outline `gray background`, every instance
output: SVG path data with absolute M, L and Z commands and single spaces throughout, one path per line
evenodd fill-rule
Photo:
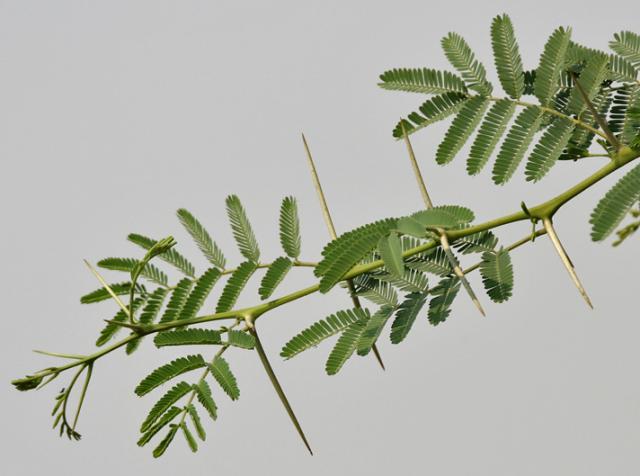
M 82 443 L 70 443 L 51 432 L 49 412 L 60 381 L 43 391 L 20 394 L 9 387 L 8 380 L 49 364 L 49 359 L 30 353 L 31 348 L 88 353 L 103 320 L 115 311 L 111 303 L 82 308 L 77 298 L 97 285 L 80 260 L 140 253 L 124 239 L 132 230 L 158 237 L 173 233 L 202 271 L 206 263 L 174 217 L 174 209 L 186 206 L 202 219 L 233 262 L 239 261 L 224 214 L 224 196 L 238 192 L 252 218 L 265 258 L 278 256 L 277 212 L 282 196 L 293 193 L 300 200 L 304 259 L 316 260 L 327 236 L 306 168 L 299 133 L 307 132 L 337 225 L 343 231 L 379 217 L 400 215 L 421 207 L 402 143 L 393 142 L 389 131 L 400 115 L 419 105 L 422 97 L 378 90 L 377 74 L 393 66 L 448 67 L 438 42 L 451 29 L 463 34 L 493 73 L 488 32 L 491 17 L 506 10 L 513 17 L 526 66 L 534 67 L 547 36 L 557 25 L 574 25 L 574 39 L 603 49 L 615 31 L 637 28 L 638 6 L 636 1 L 600 2 L 439 2 L 167 2 L 1 1 L 0 6 L 0 182 L 3 326 L 2 353 L 2 474 L 161 474 L 294 474 L 591 475 L 640 473 L 640 400 L 637 293 L 638 240 L 616 250 L 589 242 L 589 211 L 616 177 L 611 177 L 562 210 L 557 219 L 558 228 L 596 305 L 589 313 L 546 239 L 513 254 L 517 283 L 512 301 L 498 307 L 483 297 L 489 316 L 482 320 L 462 294 L 447 325 L 432 328 L 423 316 L 402 346 L 380 343 L 389 371 L 381 373 L 372 358 L 355 359 L 335 378 L 323 374 L 328 345 L 284 363 L 277 355 L 282 344 L 304 326 L 350 303 L 342 291 L 308 298 L 275 311 L 261 322 L 263 339 L 317 455 L 309 458 L 252 353 L 237 351 L 230 355 L 243 395 L 236 404 L 219 395 L 220 419 L 208 425 L 208 440 L 194 456 L 179 438 L 161 461 L 135 445 L 139 423 L 155 399 L 135 397 L 132 390 L 141 377 L 176 353 L 154 350 L 148 341 L 133 358 L 119 353 L 99 362 L 81 421 Z M 436 202 L 470 205 L 482 220 L 516 210 L 521 199 L 531 204 L 557 193 L 599 167 L 598 159 L 579 165 L 560 163 L 539 187 L 525 183 L 521 172 L 507 187 L 493 187 L 487 172 L 473 179 L 465 175 L 462 155 L 446 169 L 431 160 L 444 128 L 435 127 L 416 136 L 414 143 Z M 300 269 L 281 292 L 314 282 L 309 272 Z M 528 232 L 527 223 L 499 231 L 505 243 Z M 256 303 L 255 289 L 248 290 L 241 304 Z M 471 281 L 481 289 L 478 274 Z

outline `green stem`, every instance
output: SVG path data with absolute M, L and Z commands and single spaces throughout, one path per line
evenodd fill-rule
M 63 366 L 46 369 L 37 373 L 32 377 L 44 377 L 62 372 L 69 369 L 92 362 L 142 336 L 170 329 L 221 320 L 243 318 L 250 316 L 252 321 L 269 311 L 318 291 L 320 284 L 315 284 L 275 299 L 250 307 L 172 322 L 141 327 L 138 334 L 133 334 L 113 344 L 82 359 L 78 359 Z M 502 226 L 514 222 L 528 220 L 532 217 L 540 219 L 552 218 L 559 208 L 584 191 L 613 172 L 640 157 L 640 152 L 624 146 L 613 156 L 613 160 L 590 176 L 564 192 L 549 200 L 529 209 L 529 216 L 523 210 L 467 228 L 446 231 L 448 239 L 453 240 Z M 384 266 L 382 259 L 362 265 L 357 265 L 344 275 L 342 280 L 348 280 Z M 434 248 L 440 243 L 432 240 L 419 246 L 403 252 L 403 257 L 409 257 Z

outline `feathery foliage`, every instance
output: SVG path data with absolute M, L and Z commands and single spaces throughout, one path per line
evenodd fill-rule
M 159 255 L 159 258 L 172 265 L 181 272 L 190 277 L 195 277 L 195 268 L 184 256 L 172 248 Z M 128 235 L 128 240 L 146 250 L 150 250 L 158 241 L 139 234 L 132 233 Z
M 250 261 L 246 261 L 239 265 L 227 281 L 217 304 L 216 309 L 216 313 L 226 312 L 232 309 L 236 302 L 240 294 L 257 268 L 257 263 Z
M 159 386 L 180 375 L 189 371 L 204 367 L 206 363 L 201 355 L 191 355 L 178 358 L 156 369 L 142 380 L 135 389 L 135 393 L 139 396 L 143 396 Z
M 397 305 L 398 299 L 397 293 L 391 284 L 377 279 L 369 275 L 363 274 L 354 279 L 353 282 L 355 286 L 357 296 L 360 296 L 378 305 L 383 306 L 395 307 Z
M 440 94 L 450 92 L 467 93 L 467 88 L 463 80 L 456 75 L 447 71 L 442 71 L 426 68 L 398 68 L 387 71 L 380 75 L 380 81 L 379 86 L 384 89 L 427 94 Z
M 369 313 L 367 312 L 365 317 L 359 319 L 348 326 L 339 338 L 329 355 L 325 367 L 325 369 L 328 375 L 334 375 L 338 373 L 347 361 L 354 353 L 358 347 L 358 343 L 366 327 L 367 320 L 369 319 Z
M 441 42 L 445 55 L 450 62 L 460 73 L 469 88 L 476 91 L 482 95 L 486 96 L 491 94 L 493 88 L 486 78 L 486 71 L 483 65 L 475 59 L 475 56 L 467 43 L 461 36 L 452 32 L 443 38 Z
M 181 381 L 175 385 L 164 394 L 154 405 L 141 426 L 141 432 L 145 432 L 168 410 L 178 401 L 184 396 L 191 391 L 191 387 L 187 382 Z
M 527 181 L 538 181 L 545 176 L 558 159 L 567 145 L 570 139 L 575 126 L 572 122 L 562 119 L 558 119 L 553 122 L 545 132 L 540 140 L 533 150 L 528 160 L 525 173 Z
M 221 275 L 221 271 L 215 267 L 211 267 L 197 279 L 191 291 L 180 310 L 177 319 L 180 320 L 190 319 L 196 317 L 197 312 L 201 309 L 205 301 L 211 292 L 215 284 Z
M 402 218 L 397 221 L 397 230 L 404 234 L 420 238 L 426 237 L 427 229 L 435 229 L 440 228 L 449 229 L 453 229 L 465 226 L 474 220 L 474 214 L 469 208 L 453 205 L 443 205 L 420 211 L 413 214 L 407 217 Z
M 177 216 L 184 227 L 191 236 L 198 247 L 211 264 L 221 269 L 225 269 L 226 260 L 224 255 L 216 243 L 212 239 L 210 235 L 198 220 L 187 210 L 183 208 L 177 211 Z
M 402 249 L 400 239 L 397 233 L 391 233 L 388 235 L 381 237 L 378 243 L 377 248 L 380 255 L 388 272 L 395 276 L 399 277 L 404 275 L 404 264 L 402 254 Z
M 139 318 L 139 324 L 144 325 L 149 325 L 154 323 L 158 315 L 168 293 L 168 290 L 164 288 L 157 288 L 154 292 L 149 295 L 145 305 L 142 309 Z M 138 347 L 143 337 L 140 338 L 128 343 L 126 349 L 126 353 L 129 354 L 133 353 Z
M 464 145 L 480 122 L 489 104 L 488 100 L 481 96 L 470 99 L 466 102 L 452 122 L 450 127 L 445 135 L 436 152 L 436 162 L 441 165 L 448 163 L 451 161 Z
M 459 93 L 444 93 L 444 94 L 436 96 L 425 101 L 418 109 L 419 112 L 413 112 L 409 114 L 407 119 L 402 119 L 396 126 L 393 131 L 393 137 L 398 138 L 403 138 L 403 131 L 408 135 L 413 133 L 418 130 L 445 119 L 453 114 L 457 113 L 463 105 L 467 102 L 468 98 L 465 94 Z
M 207 412 L 212 419 L 215 420 L 217 419 L 217 407 L 213 398 L 212 390 L 206 380 L 202 379 L 193 388 L 196 394 L 198 401 Z
M 260 251 L 252 228 L 240 199 L 236 195 L 232 195 L 226 198 L 227 213 L 230 221 L 233 234 L 241 253 L 247 260 L 258 263 L 260 255 Z
M 487 113 L 483 122 L 472 145 L 467 162 L 467 172 L 471 175 L 476 175 L 481 171 L 487 162 L 505 131 L 516 109 L 516 103 L 505 99 L 496 102 Z
M 82 296 L 80 300 L 81 304 L 90 304 L 112 299 L 111 294 L 103 286 L 93 291 Z M 114 293 L 119 296 L 126 295 L 130 293 L 132 283 L 129 281 L 125 282 L 109 284 L 109 286 Z M 138 294 L 146 294 L 146 290 L 143 285 L 138 284 L 136 290 Z
M 296 259 L 300 256 L 301 246 L 300 227 L 298 214 L 297 201 L 293 196 L 284 198 L 280 209 L 279 226 L 279 232 L 280 242 L 283 249 L 288 256 L 293 259 Z
M 154 344 L 158 347 L 190 345 L 220 345 L 223 343 L 220 331 L 209 329 L 190 328 L 186 329 L 179 329 L 172 331 L 159 332 L 154 339 Z
M 301 331 L 284 345 L 281 354 L 286 360 L 335 336 L 336 340 L 324 365 L 328 375 L 336 374 L 354 354 L 369 355 L 372 349 L 382 366 L 376 343 L 393 315 L 389 338 L 395 344 L 404 341 L 429 299 L 427 318 L 434 327 L 447 320 L 462 286 L 484 316 L 484 311 L 464 275 L 479 270 L 490 300 L 500 303 L 511 298 L 515 279 L 509 252 L 545 234 L 552 241 L 572 279 L 588 305 L 592 305 L 552 224 L 556 212 L 566 203 L 640 157 L 640 36 L 630 32 L 618 32 L 611 43 L 612 54 L 571 42 L 571 29 L 559 28 L 548 38 L 537 69 L 524 70 L 512 22 L 506 14 L 493 18 L 490 35 L 496 72 L 507 97 L 494 96 L 485 70 L 461 35 L 452 32 L 442 40 L 443 50 L 459 74 L 427 68 L 395 68 L 380 75 L 381 88 L 431 95 L 418 109 L 398 124 L 392 133 L 397 139 L 452 116 L 452 121 L 435 155 L 439 164 L 451 162 L 475 132 L 467 162 L 468 174 L 479 174 L 497 150 L 491 177 L 496 184 L 507 183 L 528 153 L 525 175 L 528 182 L 538 182 L 558 160 L 581 163 L 588 157 L 608 158 L 606 165 L 554 197 L 530 207 L 522 203 L 519 211 L 477 223 L 471 209 L 456 205 L 439 206 L 404 216 L 376 221 L 345 233 L 324 246 L 320 263 L 299 260 L 301 244 L 297 203 L 293 197 L 285 197 L 279 209 L 278 234 L 285 255 L 270 262 L 259 263 L 260 251 L 246 212 L 235 194 L 225 200 L 232 231 L 245 262 L 227 270 L 225 256 L 198 220 L 184 208 L 177 211 L 179 220 L 213 267 L 198 277 L 192 263 L 175 250 L 172 236 L 158 241 L 140 234 L 129 234 L 129 240 L 147 251 L 143 258 L 108 258 L 97 263 L 104 269 L 127 272 L 131 280 L 110 285 L 89 265 L 103 287 L 81 297 L 82 304 L 114 299 L 120 308 L 101 332 L 96 344 L 103 347 L 87 355 L 36 351 L 65 361 L 11 381 L 18 391 L 39 389 L 72 368 L 75 373 L 54 400 L 54 428 L 71 439 L 80 439 L 76 425 L 96 361 L 116 351 L 134 352 L 144 337 L 153 334 L 155 346 L 179 351 L 185 346 L 209 346 L 215 354 L 206 360 L 199 354 L 182 356 L 150 372 L 134 390 L 139 397 L 166 386 L 142 423 L 138 445 L 143 446 L 162 433 L 152 455 L 162 456 L 180 431 L 193 452 L 207 436 L 198 412 L 203 408 L 212 419 L 217 419 L 217 405 L 207 379 L 211 376 L 233 401 L 240 397 L 237 381 L 222 353 L 231 347 L 256 351 L 271 382 L 307 448 L 311 449 L 263 348 L 255 326 L 257 319 L 281 306 L 318 291 L 326 293 L 337 284 L 350 291 L 355 308 L 337 312 Z M 598 242 L 616 231 L 615 247 L 640 228 L 640 165 L 635 164 L 598 202 L 591 216 L 592 238 Z M 258 290 L 262 300 L 268 300 L 293 266 L 312 267 L 319 282 L 256 305 L 236 309 L 238 297 L 258 268 L 267 268 Z M 516 222 L 532 222 L 531 234 L 503 248 L 491 230 Z M 213 313 L 197 316 L 221 276 L 230 274 Z M 148 261 L 157 257 L 187 276 L 170 286 L 166 273 Z M 481 260 L 462 271 L 447 242 L 462 255 L 481 254 Z M 104 346 L 122 327 L 128 331 L 123 340 Z M 179 380 L 188 372 L 201 369 L 194 383 Z M 375 313 L 361 307 L 359 296 L 377 305 Z M 422 182 L 411 145 L 406 141 L 417 177 Z M 148 289 L 137 282 L 139 276 L 158 285 Z M 478 200 L 459 188 L 454 189 L 466 201 Z M 427 273 L 438 276 L 438 285 L 429 287 Z M 67 413 L 70 399 L 78 407 L 74 416 Z M 522 95 L 536 96 L 531 102 L 522 101 Z M 127 305 L 117 296 L 130 295 Z M 199 328 L 208 323 L 216 328 Z
M 278 286 L 284 279 L 292 267 L 293 265 L 292 261 L 285 257 L 278 257 L 269 267 L 262 280 L 260 285 L 259 292 L 260 298 L 264 300 L 270 297 Z
M 612 50 L 614 51 L 632 64 L 635 69 L 640 69 L 640 35 L 629 31 L 622 31 L 614 35 L 614 39 L 609 44 Z
M 189 294 L 194 284 L 192 280 L 188 278 L 183 278 L 175 287 L 172 292 L 166 307 L 159 323 L 165 323 L 173 321 L 177 319 L 189 296 Z
M 569 45 L 571 34 L 571 29 L 560 27 L 555 30 L 546 43 L 536 73 L 534 88 L 535 95 L 543 106 L 549 105 L 557 90 L 564 64 L 564 58 Z
M 131 258 L 120 258 L 112 257 L 101 260 L 96 264 L 100 267 L 106 269 L 131 273 L 135 270 L 138 260 Z M 140 275 L 151 281 L 163 286 L 168 286 L 168 279 L 165 273 L 152 264 L 148 263 L 141 270 Z
M 386 235 L 396 227 L 397 219 L 385 219 L 361 227 L 341 235 L 335 240 L 326 245 L 322 252 L 323 259 L 314 269 L 315 275 L 321 278 L 320 283 L 320 291 L 326 293 L 354 266 L 368 253 L 375 248 L 380 238 Z
M 413 292 L 422 292 L 426 291 L 428 284 L 428 279 L 421 270 L 407 268 L 401 276 L 390 274 L 383 274 L 377 275 L 378 279 L 388 282 L 401 291 L 412 293 Z
M 358 308 L 347 310 L 339 311 L 313 324 L 299 333 L 287 342 L 282 349 L 280 354 L 284 359 L 289 359 L 308 349 L 315 347 L 328 338 L 341 332 L 348 328 L 352 324 L 360 320 L 364 321 L 368 319 L 369 313 L 366 309 Z
M 513 26 L 509 17 L 506 14 L 495 17 L 491 26 L 491 39 L 495 61 L 495 64 L 501 84 L 505 92 L 513 99 L 519 99 L 524 91 L 524 76 L 522 63 L 517 42 L 515 36 Z
M 487 293 L 492 300 L 499 303 L 507 300 L 511 297 L 514 283 L 511 259 L 508 251 L 503 248 L 495 252 L 485 252 L 482 256 L 482 261 L 480 265 L 480 270 Z
M 590 222 L 592 226 L 591 237 L 594 241 L 601 241 L 607 238 L 616 228 L 634 204 L 640 201 L 640 166 L 636 166 L 620 179 L 605 195 L 599 202 L 591 215 Z
M 452 243 L 452 247 L 464 255 L 475 253 L 481 253 L 487 251 L 493 251 L 497 245 L 498 241 L 497 237 L 490 231 L 483 231 L 457 239 Z
M 451 306 L 455 299 L 460 288 L 460 280 L 455 277 L 448 277 L 443 279 L 434 287 L 430 291 L 430 293 L 433 297 L 429 303 L 428 318 L 429 322 L 434 325 L 437 325 L 443 322 L 449 317 L 451 310 Z
M 396 316 L 392 325 L 390 338 L 393 344 L 397 344 L 403 341 L 411 330 L 417 316 L 424 306 L 427 298 L 427 292 L 413 292 L 408 294 L 405 299 L 396 312 Z
M 173 406 L 160 417 L 155 424 L 145 431 L 144 433 L 137 442 L 138 446 L 144 446 L 161 430 L 165 427 L 179 415 L 183 412 L 181 409 L 175 406 Z
M 397 306 L 392 306 L 384 305 L 367 320 L 365 328 L 360 336 L 357 345 L 357 354 L 363 356 L 368 354 L 371 350 L 373 346 L 377 341 L 388 320 L 393 314 Z
M 102 329 L 98 338 L 96 341 L 95 345 L 99 347 L 102 346 L 111 340 L 122 327 L 117 323 L 125 323 L 128 319 L 128 315 L 124 310 L 120 309 L 111 320 L 113 322 L 108 322 L 106 326 Z M 141 297 L 135 299 L 132 306 L 134 313 L 146 302 L 146 298 Z
M 222 389 L 232 400 L 237 400 L 240 395 L 240 391 L 238 387 L 236 378 L 232 372 L 228 363 L 222 356 L 217 356 L 208 367 L 211 373 Z
M 448 258 L 444 250 L 440 247 L 431 250 L 418 258 L 409 260 L 406 264 L 408 268 L 440 276 L 446 276 L 452 273 L 452 268 Z
M 543 120 L 543 114 L 542 110 L 535 106 L 529 106 L 520 112 L 502 144 L 494 165 L 492 173 L 494 183 L 499 184 L 505 184 L 513 175 L 524 156 Z

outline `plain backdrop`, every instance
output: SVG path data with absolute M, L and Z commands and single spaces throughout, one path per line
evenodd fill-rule
M 389 134 L 397 120 L 424 101 L 421 96 L 383 91 L 376 86 L 379 73 L 396 66 L 448 67 L 438 41 L 451 30 L 464 34 L 495 80 L 489 37 L 490 19 L 503 11 L 512 15 L 526 67 L 535 67 L 548 34 L 558 25 L 572 25 L 574 40 L 603 49 L 616 31 L 636 28 L 640 7 L 636 1 L 596 2 L 425 2 L 35 1 L 0 1 L 0 163 L 2 352 L 2 475 L 258 474 L 618 475 L 640 475 L 640 362 L 637 264 L 640 253 L 636 238 L 616 249 L 589 241 L 589 212 L 620 173 L 589 190 L 557 214 L 557 227 L 594 302 L 596 311 L 588 311 L 546 238 L 513 253 L 516 283 L 512 301 L 496 306 L 483 296 L 488 315 L 483 320 L 461 293 L 449 322 L 435 329 L 422 313 L 407 341 L 395 347 L 382 337 L 380 347 L 388 368 L 383 373 L 372 358 L 353 358 L 337 377 L 324 375 L 329 343 L 285 363 L 278 355 L 282 345 L 304 326 L 350 304 L 343 290 L 309 297 L 273 312 L 261 320 L 262 339 L 317 455 L 310 457 L 300 442 L 253 352 L 228 352 L 242 392 L 236 404 L 217 392 L 220 419 L 207 423 L 208 439 L 194 456 L 180 437 L 160 461 L 136 446 L 139 424 L 158 394 L 139 399 L 132 390 L 145 374 L 178 353 L 154 348 L 148 340 L 132 358 L 119 352 L 97 363 L 79 429 L 84 438 L 79 444 L 56 437 L 49 414 L 57 391 L 67 383 L 68 374 L 40 392 L 17 393 L 8 381 L 55 362 L 30 349 L 90 353 L 103 320 L 114 315 L 114 303 L 81 306 L 78 297 L 98 286 L 81 261 L 113 256 L 140 256 L 140 250 L 125 240 L 130 231 L 158 237 L 173 234 L 201 272 L 207 264 L 175 218 L 175 209 L 186 206 L 204 222 L 233 264 L 240 260 L 225 217 L 224 197 L 235 192 L 243 199 L 267 260 L 278 256 L 277 219 L 281 197 L 292 194 L 300 201 L 304 259 L 317 260 L 328 237 L 305 163 L 300 135 L 304 130 L 312 148 L 338 230 L 345 231 L 365 222 L 418 210 L 421 203 L 403 146 Z M 600 160 L 558 164 L 539 186 L 525 183 L 521 169 L 508 186 L 494 187 L 487 171 L 473 179 L 464 172 L 464 152 L 448 167 L 438 167 L 432 158 L 445 127 L 436 126 L 415 136 L 414 145 L 435 202 L 471 206 L 480 221 L 517 210 L 521 199 L 532 205 L 570 186 L 600 166 Z M 315 282 L 309 270 L 295 270 L 279 293 Z M 527 233 L 530 224 L 520 223 L 498 232 L 504 244 Z M 255 284 L 241 297 L 241 305 L 257 303 Z M 477 290 L 483 286 L 477 274 L 470 277 Z M 110 281 L 125 278 L 110 272 Z

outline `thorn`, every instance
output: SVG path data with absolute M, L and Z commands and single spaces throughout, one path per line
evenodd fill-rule
M 579 278 L 578 277 L 573 264 L 566 252 L 553 226 L 551 219 L 545 217 L 543 220 L 544 227 L 551 240 L 551 241 L 557 252 L 561 260 L 568 272 L 574 284 L 590 308 L 593 309 L 593 304 Z
M 69 354 L 63 353 L 49 352 L 47 351 L 34 349 L 33 352 L 36 353 L 43 355 L 55 357 L 66 358 L 70 359 L 81 360 L 86 358 L 86 356 L 77 354 Z
M 115 293 L 104 279 L 92 265 L 85 259 L 83 261 L 95 276 L 105 289 L 116 302 L 125 313 L 127 317 L 131 317 L 129 311 L 127 307 Z
M 289 416 L 300 437 L 310 454 L 313 456 L 313 452 L 307 439 L 297 418 L 271 365 L 267 357 L 255 327 L 256 326 L 249 328 L 249 330 L 255 338 L 255 349 L 259 356 L 265 370 L 270 380 Z
M 318 176 L 314 161 L 304 134 L 302 132 L 302 138 L 312 176 L 312 178 L 322 210 L 324 219 L 330 235 L 333 240 L 335 240 L 337 236 L 334 224 L 330 214 L 326 199 Z
M 427 209 L 433 208 L 433 205 L 427 190 L 426 185 L 418 165 L 414 151 L 408 136 L 406 132 L 403 120 L 401 117 L 400 123 L 402 131 L 404 141 L 406 145 L 409 156 L 413 170 L 415 176 L 421 193 L 422 197 Z
M 465 290 L 480 313 L 481 315 L 486 317 L 486 314 L 480 302 L 467 279 L 464 273 L 460 267 L 450 247 L 447 236 L 444 230 L 440 230 L 440 239 L 441 245 L 453 269 L 454 273 L 460 280 Z
M 372 346 L 372 350 L 379 364 L 383 371 L 386 371 L 386 368 L 382 359 L 379 351 L 376 344 L 374 343 Z
M 313 181 L 318 197 L 320 203 L 327 229 L 332 240 L 337 239 L 337 234 L 321 184 L 310 149 L 306 140 L 304 133 L 301 134 Z M 349 290 L 353 303 L 356 308 L 361 308 L 361 305 L 357 296 L 355 293 L 355 289 L 352 280 L 347 280 Z M 379 351 L 374 343 L 372 348 L 377 359 L 382 369 L 385 370 Z

